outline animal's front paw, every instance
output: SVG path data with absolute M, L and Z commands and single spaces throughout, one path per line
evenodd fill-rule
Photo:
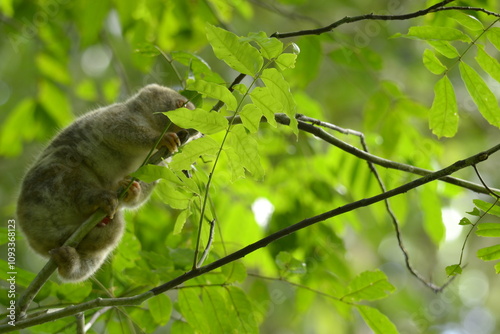
M 141 193 L 141 186 L 139 182 L 134 180 L 131 184 L 130 185 L 131 179 L 130 178 L 126 178 L 119 182 L 120 189 L 119 187 L 119 193 L 120 193 L 125 189 L 128 187 L 124 198 L 123 197 L 123 202 L 128 203 L 132 203 L 138 199 L 140 197 Z
M 78 266 L 80 261 L 80 257 L 75 248 L 68 246 L 61 246 L 63 247 L 56 248 L 49 251 L 49 253 L 57 265 L 58 266 L 58 270 L 61 276 L 64 277 L 68 276 L 73 270 L 75 266 Z
M 117 210 L 118 206 L 118 200 L 117 196 L 110 193 L 103 193 L 100 198 L 99 201 L 99 209 L 100 209 L 108 215 L 106 216 L 111 219 L 113 218 Z
M 159 148 L 163 146 L 167 147 L 170 153 L 174 153 L 177 152 L 178 148 L 181 144 L 181 142 L 177 134 L 173 132 L 167 132 L 163 137 L 159 144 L 157 148 Z

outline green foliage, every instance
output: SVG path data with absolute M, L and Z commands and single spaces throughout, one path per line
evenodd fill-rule
M 205 265 L 299 221 L 382 192 L 366 162 L 299 130 L 296 113 L 364 132 L 367 146 L 374 155 L 421 168 L 436 169 L 484 149 L 493 127 L 500 127 L 498 96 L 493 80 L 500 82 L 500 30 L 485 13 L 448 10 L 408 21 L 408 33 L 393 35 L 407 39 L 388 38 L 402 26 L 375 20 L 355 22 L 326 34 L 288 39 L 271 38 L 266 32 L 290 28 L 287 12 L 302 13 L 324 23 L 333 19 L 326 10 L 352 4 L 324 4 L 302 1 L 279 1 L 273 14 L 246 0 L 188 2 L 184 1 L 103 1 L 93 7 L 80 0 L 69 3 L 57 2 L 51 7 L 42 1 L 32 4 L 8 1 L 0 3 L 3 64 L 0 83 L 12 85 L 12 96 L 0 113 L 0 154 L 7 163 L 0 196 L 7 199 L 1 213 L 14 216 L 13 185 L 29 162 L 17 158 L 32 154 L 31 142 L 44 142 L 85 111 L 120 100 L 150 81 L 181 88 L 197 109 L 182 108 L 165 113 L 175 125 L 200 131 L 204 136 L 182 146 L 166 167 L 145 165 L 131 175 L 147 182 L 160 180 L 151 201 L 140 210 L 127 213 L 127 230 L 116 252 L 91 281 L 75 285 L 47 283 L 35 300 L 41 308 L 84 302 L 98 298 L 134 296 L 178 277 L 192 269 L 198 237 L 201 253 L 212 238 Z M 111 333 L 155 332 L 169 329 L 172 333 L 250 333 L 288 331 L 329 332 L 333 323 L 340 332 L 359 332 L 368 326 L 374 333 L 424 332 L 462 322 L 469 307 L 464 296 L 447 298 L 443 312 L 436 315 L 429 306 L 441 297 L 423 293 L 417 279 L 406 271 L 396 240 L 400 236 L 407 244 L 411 264 L 438 281 L 467 272 L 468 266 L 474 267 L 474 255 L 485 261 L 500 260 L 500 245 L 483 245 L 463 263 L 450 265 L 436 255 L 441 245 L 460 253 L 460 246 L 448 240 L 444 205 L 463 211 L 458 203 L 465 192 L 437 182 L 389 200 L 403 233 L 396 237 L 385 206 L 375 205 L 324 221 L 275 241 L 241 259 L 190 280 L 135 307 L 114 308 L 99 316 L 95 327 Z M 479 219 L 462 218 L 459 224 L 483 241 L 500 236 L 500 223 L 479 221 L 487 214 L 500 216 L 500 207 L 481 200 L 474 200 L 475 208 L 467 213 Z M 22 253 L 16 279 L 19 289 L 26 289 L 38 268 Z M 28 329 L 32 332 L 74 332 L 76 325 L 71 317 Z M 415 179 L 405 172 L 377 169 L 388 190 Z M 360 147 L 358 137 L 339 134 L 326 127 L 316 126 L 350 145 Z M 276 113 L 288 115 L 291 123 L 286 127 L 275 120 Z M 486 303 L 480 307 L 495 315 L 499 307 Z M 297 16 L 295 30 L 310 28 Z M 375 4 L 367 2 L 366 12 L 377 12 Z M 234 86 L 230 84 L 239 74 L 246 76 Z M 489 170 L 487 180 L 498 181 L 495 173 Z M 470 6 L 486 6 L 484 2 L 470 1 Z M 9 301 L 2 294 L 0 305 Z M 92 67 L 104 63 L 102 71 Z M 95 313 L 86 311 L 87 321 Z M 213 234 L 209 222 L 216 222 Z M 43 22 L 29 19 L 47 17 Z M 360 14 L 359 7 L 348 11 Z

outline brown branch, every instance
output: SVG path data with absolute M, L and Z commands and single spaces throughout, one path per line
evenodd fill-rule
M 351 17 L 347 16 L 327 26 L 321 28 L 297 31 L 296 32 L 282 33 L 276 32 L 270 36 L 280 39 L 308 35 L 318 35 L 329 32 L 344 24 L 367 20 L 406 20 L 426 15 L 430 13 L 446 10 L 443 6 L 456 0 L 446 0 L 438 3 L 425 9 L 410 13 L 398 15 L 383 15 L 369 14 Z

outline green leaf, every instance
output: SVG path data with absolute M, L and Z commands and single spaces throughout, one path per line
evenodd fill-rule
M 486 31 L 486 32 L 488 40 L 496 47 L 496 49 L 500 51 L 500 27 L 493 27 Z
M 500 274 L 500 262 L 498 263 L 496 263 L 494 267 L 495 269 L 496 274 Z
M 466 212 L 467 214 L 475 216 L 480 216 L 481 214 L 479 210 L 477 209 L 479 208 L 474 207 L 472 211 L 468 212 Z
M 142 55 L 146 57 L 155 57 L 161 54 L 160 50 L 154 45 L 149 43 L 142 43 L 140 44 L 136 44 L 134 48 L 134 52 Z
M 237 102 L 236 99 L 229 90 L 224 86 L 213 82 L 209 82 L 199 79 L 197 80 L 188 80 L 187 85 L 188 89 L 197 91 L 202 94 L 216 99 L 224 102 L 230 110 L 236 110 L 237 106 Z
M 221 84 L 225 83 L 224 79 L 217 73 L 213 71 L 209 66 L 202 58 L 195 54 L 187 52 L 180 51 L 176 51 L 171 53 L 172 59 L 179 62 L 184 65 L 189 67 L 193 74 L 196 79 L 202 78 L 209 82 L 213 82 Z
M 172 304 L 170 298 L 164 294 L 160 294 L 148 300 L 148 304 L 149 310 L 152 316 L 156 323 L 161 326 L 165 326 L 169 322 L 172 311 Z
M 460 68 L 460 73 L 468 91 L 484 118 L 493 126 L 500 127 L 500 109 L 496 98 L 482 78 L 474 69 L 462 61 L 459 66 Z
M 378 309 L 363 305 L 355 305 L 358 311 L 367 325 L 372 329 L 375 334 L 397 334 L 399 333 L 395 325 L 391 322 L 389 318 L 378 310 Z
M 44 80 L 40 82 L 39 92 L 39 96 L 38 96 L 40 104 L 44 107 L 58 126 L 63 127 L 70 123 L 74 118 L 71 112 L 71 108 L 69 100 L 67 95 L 63 94 L 60 89 L 53 84 L 48 81 Z
M 276 257 L 275 261 L 279 269 L 288 273 L 297 274 L 306 274 L 307 270 L 305 263 L 294 258 L 289 252 L 281 251 Z
M 434 91 L 435 95 L 433 103 L 430 109 L 429 122 L 430 129 L 438 138 L 443 137 L 453 137 L 456 133 L 458 129 L 458 110 L 455 93 L 452 85 L 448 77 L 444 76 L 435 84 Z
M 185 224 L 187 220 L 191 214 L 191 211 L 188 209 L 180 212 L 176 219 L 176 220 L 173 231 L 173 235 L 177 235 L 181 233 Z
M 199 310 L 198 312 L 202 311 L 207 314 L 207 315 L 210 320 L 209 324 L 211 329 L 210 333 L 232 333 L 234 326 L 232 322 L 234 321 L 233 315 L 229 311 L 228 306 L 220 292 L 220 289 L 207 287 L 202 289 L 203 310 Z
M 473 31 L 480 31 L 484 30 L 484 27 L 482 23 L 476 18 L 470 15 L 468 15 L 462 12 L 456 11 L 449 11 L 448 10 L 447 15 L 451 17 L 461 25 L 468 29 L 472 30 Z
M 261 109 L 254 104 L 248 104 L 243 107 L 243 109 L 239 114 L 243 124 L 251 133 L 255 133 L 258 131 L 263 114 Z
M 453 59 L 459 57 L 460 55 L 456 48 L 452 46 L 450 42 L 444 41 L 427 41 L 428 44 L 432 46 L 435 50 L 444 56 L 450 59 Z
M 296 107 L 295 102 L 291 93 L 289 84 L 286 81 L 283 76 L 278 70 L 273 68 L 264 70 L 261 76 L 262 80 L 265 84 L 273 98 L 280 102 L 283 107 L 283 112 L 289 116 L 290 120 L 290 127 L 295 134 L 299 133 L 298 132 L 298 123 L 295 117 L 295 113 Z M 264 115 L 268 116 L 264 111 Z
M 472 201 L 476 206 L 478 208 L 483 211 L 495 216 L 500 217 L 500 207 L 496 204 L 477 199 L 476 199 Z
M 253 175 L 257 179 L 261 179 L 264 175 L 264 170 L 261 165 L 260 160 L 260 156 L 258 150 L 258 144 L 256 140 L 246 132 L 245 127 L 237 125 L 231 129 L 230 135 L 228 138 L 228 145 L 234 149 L 238 157 L 239 163 Z
M 500 82 L 500 63 L 494 58 L 487 53 L 486 53 L 482 47 L 478 47 L 477 50 L 477 55 L 475 59 L 482 69 L 498 82 Z
M 447 71 L 447 69 L 436 56 L 434 52 L 428 49 L 426 49 L 423 54 L 423 61 L 424 65 L 430 72 L 434 74 L 439 75 Z
M 221 28 L 216 27 L 210 24 L 206 25 L 207 36 L 216 56 L 228 64 L 232 68 L 237 71 L 254 77 L 261 69 L 263 65 L 263 58 L 257 49 L 250 45 L 248 42 L 242 41 L 234 34 Z
M 175 109 L 164 113 L 173 123 L 180 127 L 187 129 L 191 128 L 195 129 L 204 134 L 213 134 L 227 129 L 228 123 L 227 119 L 220 113 L 213 111 L 208 111 L 201 109 L 190 110 L 185 108 Z
M 274 127 L 278 126 L 277 125 L 274 115 L 276 113 L 282 112 L 283 108 L 282 103 L 273 97 L 269 88 L 267 87 L 256 87 L 250 94 L 251 98 L 254 103 L 261 111 L 266 118 L 268 123 Z
M 204 312 L 204 306 L 196 292 L 197 289 L 190 288 L 186 288 L 179 291 L 178 305 L 179 305 L 180 312 L 191 327 L 201 333 L 210 333 L 210 322 L 213 321 L 209 316 L 207 312 Z
M 240 261 L 235 261 L 223 266 L 221 269 L 222 273 L 226 275 L 225 280 L 226 283 L 242 282 L 246 279 L 247 275 L 247 271 L 244 264 Z
M 371 301 L 387 297 L 389 293 L 393 292 L 396 288 L 387 280 L 387 276 L 380 270 L 373 271 L 365 271 L 352 280 L 347 288 L 347 292 L 341 299 L 346 299 L 352 301 L 357 301 L 366 300 Z
M 433 40 L 444 41 L 462 41 L 468 43 L 472 42 L 469 36 L 468 36 L 458 29 L 446 27 L 428 26 L 416 26 L 414 27 L 410 27 L 407 37 L 435 41 Z
M 276 60 L 276 63 L 278 66 L 282 71 L 286 69 L 293 68 L 295 67 L 295 63 L 297 58 L 297 55 L 288 53 L 283 53 L 285 54 L 281 54 Z
M 156 187 L 156 192 L 159 196 L 163 202 L 175 209 L 183 210 L 187 208 L 194 194 L 187 192 L 178 190 L 172 187 L 171 184 L 164 181 L 160 181 Z
M 486 237 L 500 237 L 500 224 L 494 223 L 482 223 L 477 226 L 476 235 Z
M 64 64 L 50 56 L 44 53 L 40 53 L 35 58 L 37 66 L 44 75 L 45 76 L 63 84 L 69 85 L 71 80 L 67 69 Z
M 213 138 L 206 136 L 190 142 L 182 147 L 182 151 L 174 155 L 169 165 L 170 168 L 177 171 L 188 170 L 194 162 L 201 156 L 214 156 L 217 152 L 219 150 L 220 144 L 216 142 Z
M 253 309 L 252 303 L 249 299 L 245 293 L 241 288 L 234 286 L 227 286 L 226 289 L 228 293 L 228 297 L 226 298 L 226 302 L 235 316 L 236 328 L 233 329 L 233 333 L 246 333 L 255 334 L 259 333 L 259 327 L 255 318 L 255 314 L 256 310 Z
M 1 128 L 0 135 L 0 155 L 9 156 L 15 156 L 21 153 L 23 146 L 23 139 L 32 139 L 36 131 L 36 124 L 34 120 L 35 103 L 32 99 L 28 98 L 20 101 L 2 122 L 4 123 Z
M 279 40 L 275 38 L 269 38 L 265 32 L 259 32 L 257 33 L 250 33 L 247 38 L 241 38 L 242 41 L 255 41 L 259 45 L 262 56 L 268 59 L 274 59 L 278 57 L 283 51 L 283 43 Z
M 472 225 L 471 221 L 467 218 L 465 217 L 461 219 L 459 223 L 459 225 Z
M 424 217 L 424 229 L 434 243 L 438 245 L 443 241 L 445 237 L 446 231 L 442 218 L 441 203 L 440 199 L 438 195 L 437 184 L 433 183 L 421 188 L 421 200 L 422 210 Z
M 56 295 L 61 301 L 73 303 L 77 303 L 81 302 L 87 298 L 92 291 L 92 284 L 89 282 L 84 282 L 86 283 L 76 285 L 74 284 L 62 284 L 56 288 Z
M 500 244 L 483 248 L 478 250 L 477 253 L 477 257 L 484 261 L 489 261 L 496 260 L 500 259 Z
M 454 276 L 462 273 L 462 269 L 460 265 L 458 264 L 454 264 L 456 265 L 451 265 L 446 267 L 446 274 L 449 276 Z

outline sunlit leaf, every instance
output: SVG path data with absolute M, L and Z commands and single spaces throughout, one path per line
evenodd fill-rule
M 243 110 L 239 114 L 241 118 L 243 124 L 252 134 L 258 131 L 263 114 L 261 109 L 254 104 L 248 104 L 243 107 Z
M 206 136 L 190 142 L 182 147 L 182 151 L 174 155 L 171 162 L 170 161 L 169 167 L 174 170 L 188 170 L 193 163 L 201 156 L 208 156 L 215 155 L 219 149 L 220 145 L 213 138 Z
M 279 269 L 285 272 L 295 274 L 305 274 L 307 271 L 304 261 L 300 261 L 295 258 L 288 252 L 281 251 L 276 257 L 275 261 Z
M 192 328 L 202 333 L 210 333 L 210 322 L 214 320 L 209 317 L 208 312 L 203 312 L 204 306 L 199 297 L 197 291 L 200 291 L 197 289 L 189 289 L 187 288 L 179 290 L 178 304 L 179 306 L 180 312 L 182 315 Z
M 432 46 L 435 50 L 444 56 L 450 59 L 453 59 L 459 57 L 460 55 L 456 48 L 449 42 L 445 41 L 427 41 L 428 44 Z
M 203 311 L 207 316 L 210 320 L 209 324 L 211 329 L 210 333 L 230 333 L 234 327 L 233 322 L 235 320 L 231 313 L 229 312 L 228 305 L 225 300 L 221 294 L 221 289 L 207 287 L 202 289 Z M 202 311 L 200 309 L 198 312 Z
M 164 294 L 160 294 L 148 300 L 148 304 L 149 310 L 153 318 L 158 325 L 163 326 L 167 324 L 170 319 L 170 317 L 172 310 L 172 304 L 170 298 Z
M 290 87 L 289 83 L 285 80 L 282 74 L 278 72 L 278 70 L 271 68 L 263 71 L 261 78 L 265 84 L 273 98 L 280 102 L 283 107 L 283 112 L 289 116 L 290 120 L 290 127 L 294 133 L 298 133 L 297 122 L 295 118 L 296 107 L 295 102 L 292 95 L 290 91 Z M 268 116 L 264 111 L 264 115 Z
M 236 99 L 229 90 L 224 86 L 219 84 L 198 79 L 199 80 L 189 80 L 187 88 L 191 90 L 195 90 L 204 95 L 224 102 L 230 110 L 235 110 L 237 107 L 237 103 Z
M 462 272 L 462 269 L 460 265 L 458 264 L 454 264 L 456 265 L 451 265 L 446 267 L 446 273 L 448 276 L 452 276 L 463 273 Z
M 258 145 L 255 139 L 250 135 L 246 131 L 242 125 L 236 126 L 231 129 L 230 135 L 228 138 L 228 145 L 233 148 L 238 156 L 240 162 L 242 166 L 246 169 L 257 179 L 261 179 L 264 174 L 264 170 L 260 162 L 260 156 L 258 150 Z
M 263 63 L 263 59 L 258 50 L 249 44 L 248 42 L 242 41 L 234 34 L 226 30 L 207 24 L 206 27 L 207 37 L 217 57 L 227 63 L 230 67 L 239 72 L 252 76 L 258 73 L 262 67 Z
M 460 62 L 460 73 L 468 91 L 484 118 L 492 125 L 500 128 L 500 108 L 497 99 L 483 79 L 475 70 L 464 62 Z
M 464 13 L 459 11 L 449 11 L 448 10 L 447 15 L 451 17 L 461 25 L 468 29 L 472 30 L 473 31 L 480 31 L 484 30 L 484 27 L 482 23 L 478 19 L 473 16 Z
M 478 208 L 484 212 L 486 212 L 489 214 L 494 215 L 498 217 L 500 217 L 500 206 L 496 204 L 491 203 L 478 199 L 476 199 L 472 201 L 476 206 Z
M 476 235 L 486 237 L 500 237 L 500 224 L 494 223 L 482 223 L 477 226 Z
M 500 244 L 483 248 L 478 250 L 477 253 L 477 257 L 484 261 L 500 260 Z
M 268 123 L 276 128 L 277 124 L 274 115 L 276 113 L 282 112 L 283 106 L 281 102 L 274 98 L 269 88 L 265 87 L 258 87 L 254 89 L 250 95 L 254 103 L 261 111 L 266 118 Z
M 457 29 L 447 27 L 429 26 L 415 26 L 410 28 L 407 37 L 420 39 L 425 40 L 452 41 L 456 41 L 471 42 L 470 37 L 465 34 L 461 31 Z
M 242 291 L 239 287 L 233 286 L 226 287 L 228 294 L 226 298 L 226 302 L 231 309 L 232 313 L 235 319 L 236 328 L 232 329 L 237 333 L 242 333 L 255 334 L 259 333 L 259 328 L 255 318 L 256 311 L 252 305 L 252 303 L 247 296 L 243 290 Z
M 184 226 L 191 213 L 190 213 L 189 209 L 188 209 L 180 212 L 176 219 L 174 226 L 173 233 L 173 235 L 177 235 L 182 232 Z
M 447 69 L 436 56 L 435 53 L 428 49 L 426 49 L 423 54 L 423 62 L 427 69 L 432 73 L 438 75 L 444 73 Z
M 430 107 L 429 124 L 430 128 L 437 137 L 452 137 L 456 134 L 458 127 L 458 119 L 459 121 L 457 103 L 455 93 L 452 85 L 448 77 L 444 75 L 435 85 L 434 90 L 435 96 L 431 109 Z
M 180 127 L 187 129 L 191 128 L 195 129 L 204 134 L 213 134 L 227 129 L 228 123 L 227 119 L 220 113 L 213 111 L 208 111 L 201 109 L 190 110 L 185 108 L 175 109 L 164 113 L 173 123 Z
M 276 60 L 276 63 L 281 70 L 289 69 L 290 68 L 294 68 L 297 57 L 297 55 L 288 53 L 283 53 L 285 54 L 281 54 Z
M 380 270 L 374 271 L 366 271 L 360 274 L 349 283 L 346 294 L 341 298 L 344 300 L 358 301 L 365 300 L 375 300 L 387 297 L 390 293 L 394 291 L 395 287 L 387 280 L 387 276 Z
M 481 213 L 480 212 L 478 209 L 479 208 L 474 207 L 473 210 L 469 211 L 471 212 L 466 212 L 467 214 L 475 216 L 480 216 Z
M 484 48 L 480 47 L 477 48 L 477 53 L 476 60 L 483 70 L 487 73 L 493 78 L 499 82 L 500 82 L 500 63 L 494 58 L 484 51 Z
M 58 87 L 48 81 L 44 80 L 40 82 L 39 89 L 39 95 L 38 97 L 40 102 L 56 123 L 61 127 L 65 126 L 71 122 L 74 118 L 71 112 L 71 108 L 70 103 L 68 96 L 63 93 Z
M 471 221 L 467 218 L 465 217 L 461 219 L 459 223 L 459 225 L 472 225 Z
M 175 209 L 183 210 L 187 208 L 194 194 L 187 192 L 178 190 L 174 188 L 168 183 L 163 181 L 164 182 L 159 182 L 155 189 L 156 192 L 162 201 L 170 206 Z
M 486 31 L 486 35 L 488 39 L 496 48 L 496 49 L 500 51 L 500 27 L 492 27 Z
M 35 103 L 32 99 L 26 98 L 28 99 L 21 100 L 18 105 L 14 108 L 3 122 L 0 133 L 0 155 L 9 156 L 16 156 L 22 151 L 24 139 L 32 139 L 36 131 L 33 115 L 35 110 Z
M 47 77 L 64 84 L 69 84 L 71 80 L 70 76 L 65 64 L 44 53 L 38 54 L 35 58 L 37 66 L 43 74 Z
M 356 307 L 365 322 L 375 334 L 397 334 L 399 333 L 396 327 L 390 320 L 388 317 L 375 308 L 363 305 L 356 305 Z
M 247 38 L 241 38 L 242 41 L 255 41 L 259 45 L 262 56 L 268 59 L 273 59 L 279 56 L 283 51 L 283 43 L 279 40 L 275 38 L 270 38 L 263 32 L 259 32 L 257 33 L 250 33 Z

